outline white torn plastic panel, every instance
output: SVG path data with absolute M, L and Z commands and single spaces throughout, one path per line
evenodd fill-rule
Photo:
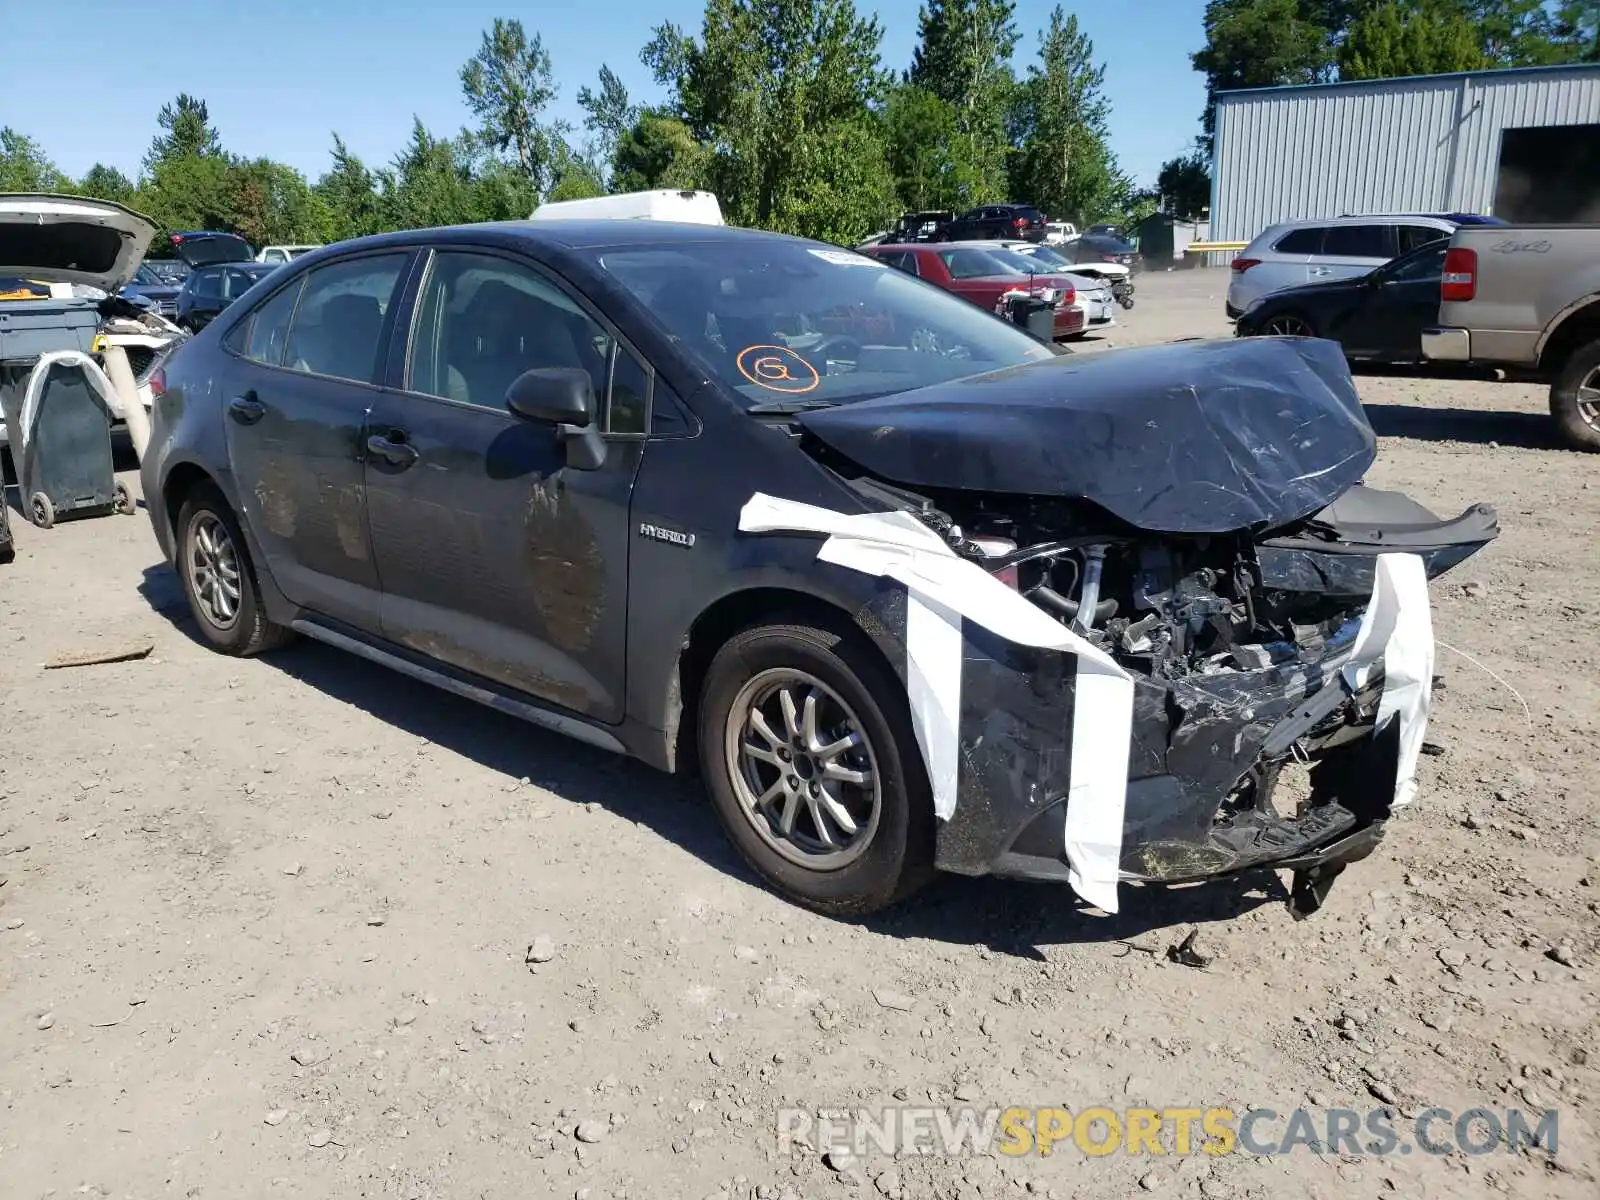
M 1417 792 L 1416 772 L 1430 704 L 1435 651 L 1425 565 L 1418 554 L 1386 553 L 1377 556 L 1372 597 L 1362 620 L 1350 658 L 1343 670 L 1345 682 L 1353 691 L 1364 687 L 1375 666 L 1381 663 L 1384 671 L 1383 688 L 1374 727 L 1381 730 L 1391 719 L 1399 720 L 1399 751 L 1393 807 L 1408 805 Z
M 1076 663 L 1071 756 L 1064 845 L 1072 887 L 1085 901 L 1107 912 L 1116 913 L 1132 720 L 1133 680 L 1114 660 L 973 562 L 961 557 L 936 533 L 907 512 L 848 514 L 756 493 L 743 507 L 738 527 L 745 532 L 801 532 L 825 536 L 818 560 L 902 583 L 908 589 L 906 645 L 908 690 L 914 728 L 928 770 L 936 814 L 945 821 L 954 814 L 957 801 L 963 617 L 1013 643 L 1073 655 Z

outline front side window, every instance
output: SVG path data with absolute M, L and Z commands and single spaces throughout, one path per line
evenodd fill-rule
M 1415 255 L 1408 260 L 1395 265 L 1388 275 L 1389 281 L 1396 282 L 1440 281 L 1442 277 L 1446 247 L 1442 240 L 1438 245 Z
M 717 381 L 750 405 L 840 403 L 889 394 L 1052 357 L 1052 351 L 1011 324 L 946 291 L 911 278 L 871 258 L 835 248 L 778 239 L 730 239 L 592 251 L 588 257 L 636 299 L 643 318 L 657 323 Z M 1007 270 L 992 263 L 987 273 Z
M 410 254 L 403 251 L 344 260 L 313 270 L 307 275 L 302 296 L 288 334 L 284 364 L 295 370 L 360 382 L 371 382 L 376 375 L 384 322 Z
M 1328 228 L 1323 245 L 1322 254 L 1328 257 L 1390 259 L 1395 255 L 1392 232 L 1393 227 L 1384 225 L 1335 225 Z
M 648 408 L 649 373 L 642 363 L 563 291 L 530 266 L 491 255 L 472 252 L 443 251 L 436 254 L 423 292 L 408 364 L 409 390 L 504 412 L 509 386 L 522 374 L 531 369 L 576 368 L 589 373 L 601 411 L 601 428 L 608 433 L 644 433 Z
M 1447 231 L 1430 226 L 1407 226 L 1396 227 L 1399 240 L 1398 250 L 1401 255 L 1437 241 L 1448 239 L 1450 235 Z

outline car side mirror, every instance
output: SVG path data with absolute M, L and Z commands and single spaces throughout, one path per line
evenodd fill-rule
M 505 401 L 508 410 L 523 420 L 555 425 L 557 437 L 565 444 L 567 465 L 579 470 L 595 470 L 604 463 L 607 448 L 595 423 L 596 403 L 592 380 L 587 370 L 572 368 L 543 368 L 525 371 L 508 388 Z

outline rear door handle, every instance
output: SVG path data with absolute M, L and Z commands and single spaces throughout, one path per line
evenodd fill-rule
M 384 460 L 388 465 L 401 469 L 405 469 L 417 461 L 419 453 L 413 446 L 403 440 L 403 434 L 398 435 L 402 440 L 394 441 L 395 434 L 373 435 L 369 437 L 366 444 L 369 452 Z
M 266 413 L 266 406 L 258 400 L 253 392 L 232 399 L 228 406 L 229 415 L 237 422 L 244 425 L 254 424 L 261 420 Z

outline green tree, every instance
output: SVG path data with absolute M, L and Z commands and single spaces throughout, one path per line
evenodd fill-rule
M 155 221 L 160 232 L 159 241 L 166 241 L 165 235 L 178 231 L 204 229 L 232 231 L 235 223 L 235 193 L 231 164 L 221 155 L 182 155 L 157 161 L 138 192 L 139 207 Z
M 1205 46 L 1190 57 L 1195 68 L 1206 76 L 1207 101 L 1202 120 L 1207 138 L 1214 132 L 1214 100 L 1218 91 L 1310 83 L 1332 78 L 1335 63 L 1334 30 L 1326 21 L 1337 19 L 1336 6 L 1304 0 L 1208 0 L 1204 13 Z
M 1340 78 L 1347 80 L 1375 79 L 1474 70 L 1489 65 L 1474 29 L 1462 12 L 1436 0 L 1389 0 L 1371 9 L 1351 25 L 1338 51 Z
M 537 205 L 538 197 L 531 180 L 519 170 L 504 162 L 492 160 L 474 170 L 470 183 L 468 213 L 460 219 L 471 221 L 497 221 L 526 219 Z
M 222 154 L 219 135 L 210 122 L 208 110 L 205 101 L 183 92 L 162 107 L 157 119 L 161 131 L 153 140 L 143 160 L 143 168 L 148 175 L 161 164 L 175 159 L 217 157 Z
M 452 225 L 470 221 L 472 217 L 471 178 L 462 161 L 459 147 L 449 139 L 434 138 L 418 118 L 414 118 L 412 138 L 388 168 L 379 173 L 381 223 L 384 229 L 410 229 Z
M 229 177 L 232 190 L 231 209 L 231 228 L 255 246 L 326 241 L 330 237 L 331 213 L 322 196 L 315 192 L 300 173 L 287 165 L 263 158 L 250 161 L 237 161 L 230 166 Z
M 875 19 L 861 17 L 850 0 L 707 0 L 699 39 L 687 39 L 671 25 L 659 26 L 643 57 L 659 75 L 676 70 L 668 85 L 691 136 L 710 150 L 705 174 L 732 222 L 806 234 L 818 229 L 821 209 L 810 201 L 811 181 L 801 178 L 802 162 L 834 162 L 833 151 L 839 144 L 867 145 L 859 123 L 870 121 L 889 84 L 877 57 L 883 31 Z M 880 139 L 875 139 L 878 179 L 887 180 Z
M 0 192 L 45 192 L 60 191 L 69 183 L 48 158 L 35 140 L 10 127 L 0 128 Z
M 610 171 L 617 145 L 638 120 L 639 110 L 631 101 L 627 90 L 621 79 L 605 64 L 600 67 L 598 91 L 582 86 L 577 95 L 578 104 L 586 112 L 584 124 L 595 140 L 588 157 L 600 168 L 587 172 L 603 185 L 603 176 Z
M 971 203 L 1004 199 L 1008 146 L 1006 119 L 1014 85 L 1010 62 L 1018 37 L 1014 19 L 1014 0 L 929 0 L 919 11 L 918 41 L 907 79 L 946 103 L 955 111 L 964 157 L 975 173 L 976 192 Z
M 584 199 L 606 195 L 605 186 L 587 162 L 574 158 L 556 181 L 546 198 L 550 201 L 560 201 Z
M 368 235 L 379 231 L 382 220 L 377 192 L 377 180 L 360 158 L 352 153 L 339 135 L 335 132 L 331 168 L 313 185 L 327 212 L 329 240 L 337 241 Z
M 135 197 L 135 185 L 118 169 L 97 163 L 80 180 L 75 190 L 81 195 L 128 205 L 133 204 Z
M 782 199 L 783 227 L 806 236 L 845 245 L 855 244 L 875 229 L 882 228 L 896 207 L 894 181 L 888 167 L 879 124 L 865 115 L 806 131 L 794 155 L 795 174 Z
M 955 107 L 926 89 L 908 82 L 894 88 L 890 95 L 883 114 L 887 155 L 900 206 L 907 211 L 958 210 L 977 204 L 980 191 L 980 173 L 972 159 L 969 144 L 961 135 L 959 116 Z
M 1197 219 L 1210 205 L 1212 185 L 1209 156 L 1199 147 L 1189 153 L 1163 163 L 1157 175 L 1157 191 L 1161 210 L 1186 219 Z
M 1018 88 L 1012 127 L 1020 144 L 1012 162 L 1011 195 L 1034 203 L 1052 215 L 1082 221 L 1115 205 L 1127 186 L 1107 145 L 1109 105 L 1103 94 L 1104 68 L 1095 62 L 1092 41 L 1080 30 L 1076 15 L 1068 16 L 1058 4 L 1040 38 L 1038 59 Z
M 709 151 L 696 140 L 684 121 L 661 110 L 645 110 L 619 140 L 613 156 L 611 182 L 613 188 L 623 192 L 665 188 L 701 188 L 706 180 L 709 167 Z
M 558 157 L 557 143 L 564 140 L 566 127 L 558 122 L 544 122 L 541 117 L 557 95 L 551 60 L 538 33 L 528 35 L 519 20 L 495 18 L 491 29 L 483 33 L 478 53 L 461 68 L 460 81 L 467 106 L 480 121 L 479 136 L 500 153 L 510 153 L 513 163 L 542 191 L 551 176 L 552 167 Z

